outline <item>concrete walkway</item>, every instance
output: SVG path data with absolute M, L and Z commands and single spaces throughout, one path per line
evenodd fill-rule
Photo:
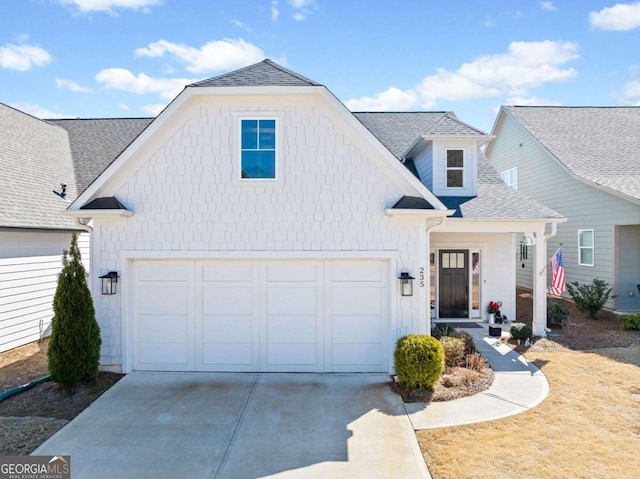
M 536 406 L 545 399 L 549 391 L 549 384 L 543 373 L 533 364 L 501 342 L 499 338 L 489 337 L 487 324 L 479 323 L 480 328 L 459 328 L 468 332 L 473 336 L 478 352 L 487 359 L 495 373 L 495 381 L 489 389 L 473 396 L 445 402 L 419 403 L 404 404 L 415 430 L 453 426 L 499 419 L 524 412 Z
M 34 451 L 33 455 L 70 455 L 72 478 L 161 478 L 168 477 L 249 479 L 261 477 L 284 478 L 430 478 L 429 474 L 401 399 L 389 389 L 389 376 L 384 374 L 225 374 L 203 373 L 130 373 L 65 427 Z

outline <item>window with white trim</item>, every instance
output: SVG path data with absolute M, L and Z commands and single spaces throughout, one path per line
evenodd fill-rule
M 258 119 L 242 119 L 240 123 L 241 132 L 240 159 L 240 164 L 241 178 L 249 180 L 272 180 L 276 179 L 277 166 L 276 141 L 276 119 L 272 118 L 262 118 Z
M 510 187 L 515 190 L 519 189 L 518 188 L 518 177 L 517 166 L 509 169 L 502 172 L 502 178 L 506 185 Z
M 586 229 L 584 230 L 578 230 L 578 241 L 579 265 L 586 266 L 594 266 L 594 229 Z
M 463 183 L 464 171 L 464 149 L 446 149 L 446 188 L 461 188 L 465 185 Z

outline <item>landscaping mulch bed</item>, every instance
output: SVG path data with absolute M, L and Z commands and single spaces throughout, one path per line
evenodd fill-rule
M 106 372 L 99 372 L 95 380 L 79 385 L 72 391 L 67 391 L 52 382 L 46 382 L 8 398 L 0 403 L 0 455 L 27 455 L 81 412 L 120 379 L 124 375 Z M 48 375 L 48 364 L 46 352 L 48 338 L 0 354 L 0 391 L 2 392 Z

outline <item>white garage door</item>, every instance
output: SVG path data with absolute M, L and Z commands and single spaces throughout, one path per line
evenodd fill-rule
M 386 261 L 346 260 L 324 261 L 138 261 L 134 262 L 133 327 L 133 367 L 137 370 L 334 372 L 383 372 L 388 370 L 389 320 L 389 301 L 388 265 Z

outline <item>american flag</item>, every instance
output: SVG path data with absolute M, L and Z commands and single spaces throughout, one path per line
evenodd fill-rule
M 565 282 L 564 271 L 561 248 L 560 247 L 554 256 L 551 261 L 552 271 L 552 278 L 550 292 L 553 295 L 560 296 L 565 290 Z

